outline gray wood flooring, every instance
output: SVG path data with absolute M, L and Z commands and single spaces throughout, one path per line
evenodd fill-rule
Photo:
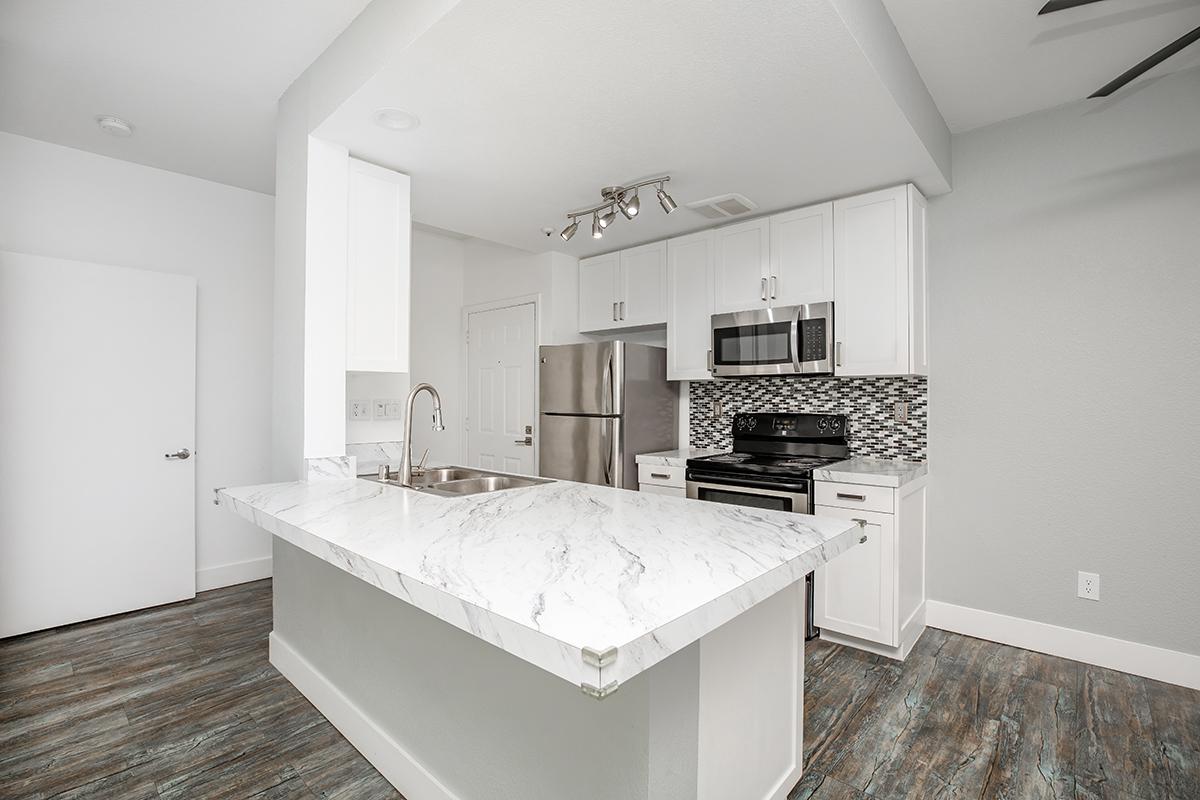
M 269 580 L 201 594 L 196 600 L 0 641 L 0 798 L 210 799 L 215 798 L 400 798 L 396 791 L 268 664 L 266 640 L 272 623 Z M 870 798 L 1071 798 L 1075 800 L 1200 798 L 1200 692 L 930 629 L 904 665 L 820 641 L 810 644 L 807 660 L 806 776 L 792 793 L 793 800 L 863 800 Z

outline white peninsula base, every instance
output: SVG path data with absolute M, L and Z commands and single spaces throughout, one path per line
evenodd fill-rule
M 783 800 L 801 776 L 803 704 L 803 639 L 804 599 L 801 581 L 788 587 L 628 681 L 602 700 L 587 696 L 577 687 L 425 612 L 275 537 L 274 542 L 274 630 L 271 636 L 271 661 L 408 800 Z

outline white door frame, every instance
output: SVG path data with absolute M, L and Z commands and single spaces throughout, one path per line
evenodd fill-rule
M 539 456 L 540 426 L 538 407 L 540 371 L 537 367 L 538 363 L 538 349 L 542 343 L 542 332 L 541 293 L 525 295 L 463 306 L 461 316 L 461 323 L 459 347 L 462 367 L 460 374 L 461 417 L 458 422 L 463 433 L 461 440 L 461 464 L 467 464 L 469 431 L 465 428 L 469 409 L 468 397 L 469 373 L 467 336 L 470 314 L 491 311 L 523 305 L 532 304 L 534 308 L 534 406 L 534 451 L 533 455 L 534 475 L 540 472 Z

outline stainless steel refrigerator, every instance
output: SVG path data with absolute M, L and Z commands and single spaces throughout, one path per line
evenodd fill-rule
M 542 476 L 631 489 L 638 489 L 636 454 L 677 448 L 677 385 L 666 380 L 666 353 L 663 348 L 615 341 L 568 345 L 542 346 L 539 353 L 540 471 Z

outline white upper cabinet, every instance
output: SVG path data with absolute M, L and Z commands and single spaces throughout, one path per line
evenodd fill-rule
M 715 229 L 714 296 L 714 313 L 732 312 L 766 307 L 768 303 L 770 228 L 769 219 L 762 218 Z
M 661 241 L 621 251 L 620 258 L 618 312 L 620 327 L 629 327 L 662 324 L 667 321 L 667 243 Z
M 356 159 L 349 159 L 347 213 L 347 340 L 346 369 L 352 371 L 385 372 L 409 372 L 410 265 L 410 245 L 411 233 L 409 177 Z
M 713 306 L 713 272 L 715 248 L 715 231 L 709 230 L 667 241 L 668 272 L 667 335 L 667 380 L 711 380 L 707 356 L 710 347 L 711 317 Z
M 770 273 L 768 277 L 768 295 L 772 306 L 787 306 L 830 301 L 834 298 L 833 202 L 829 202 L 776 215 L 769 218 L 770 236 Z
M 579 261 L 579 329 L 582 333 L 665 324 L 667 312 L 667 242 L 656 242 L 626 250 L 585 259 Z
M 925 200 L 911 184 L 834 201 L 834 280 L 836 357 L 835 374 L 847 376 L 927 374 L 925 278 Z
M 579 260 L 579 323 L 580 331 L 592 331 L 609 329 L 617 326 L 618 310 L 618 275 L 620 263 L 618 252 Z

